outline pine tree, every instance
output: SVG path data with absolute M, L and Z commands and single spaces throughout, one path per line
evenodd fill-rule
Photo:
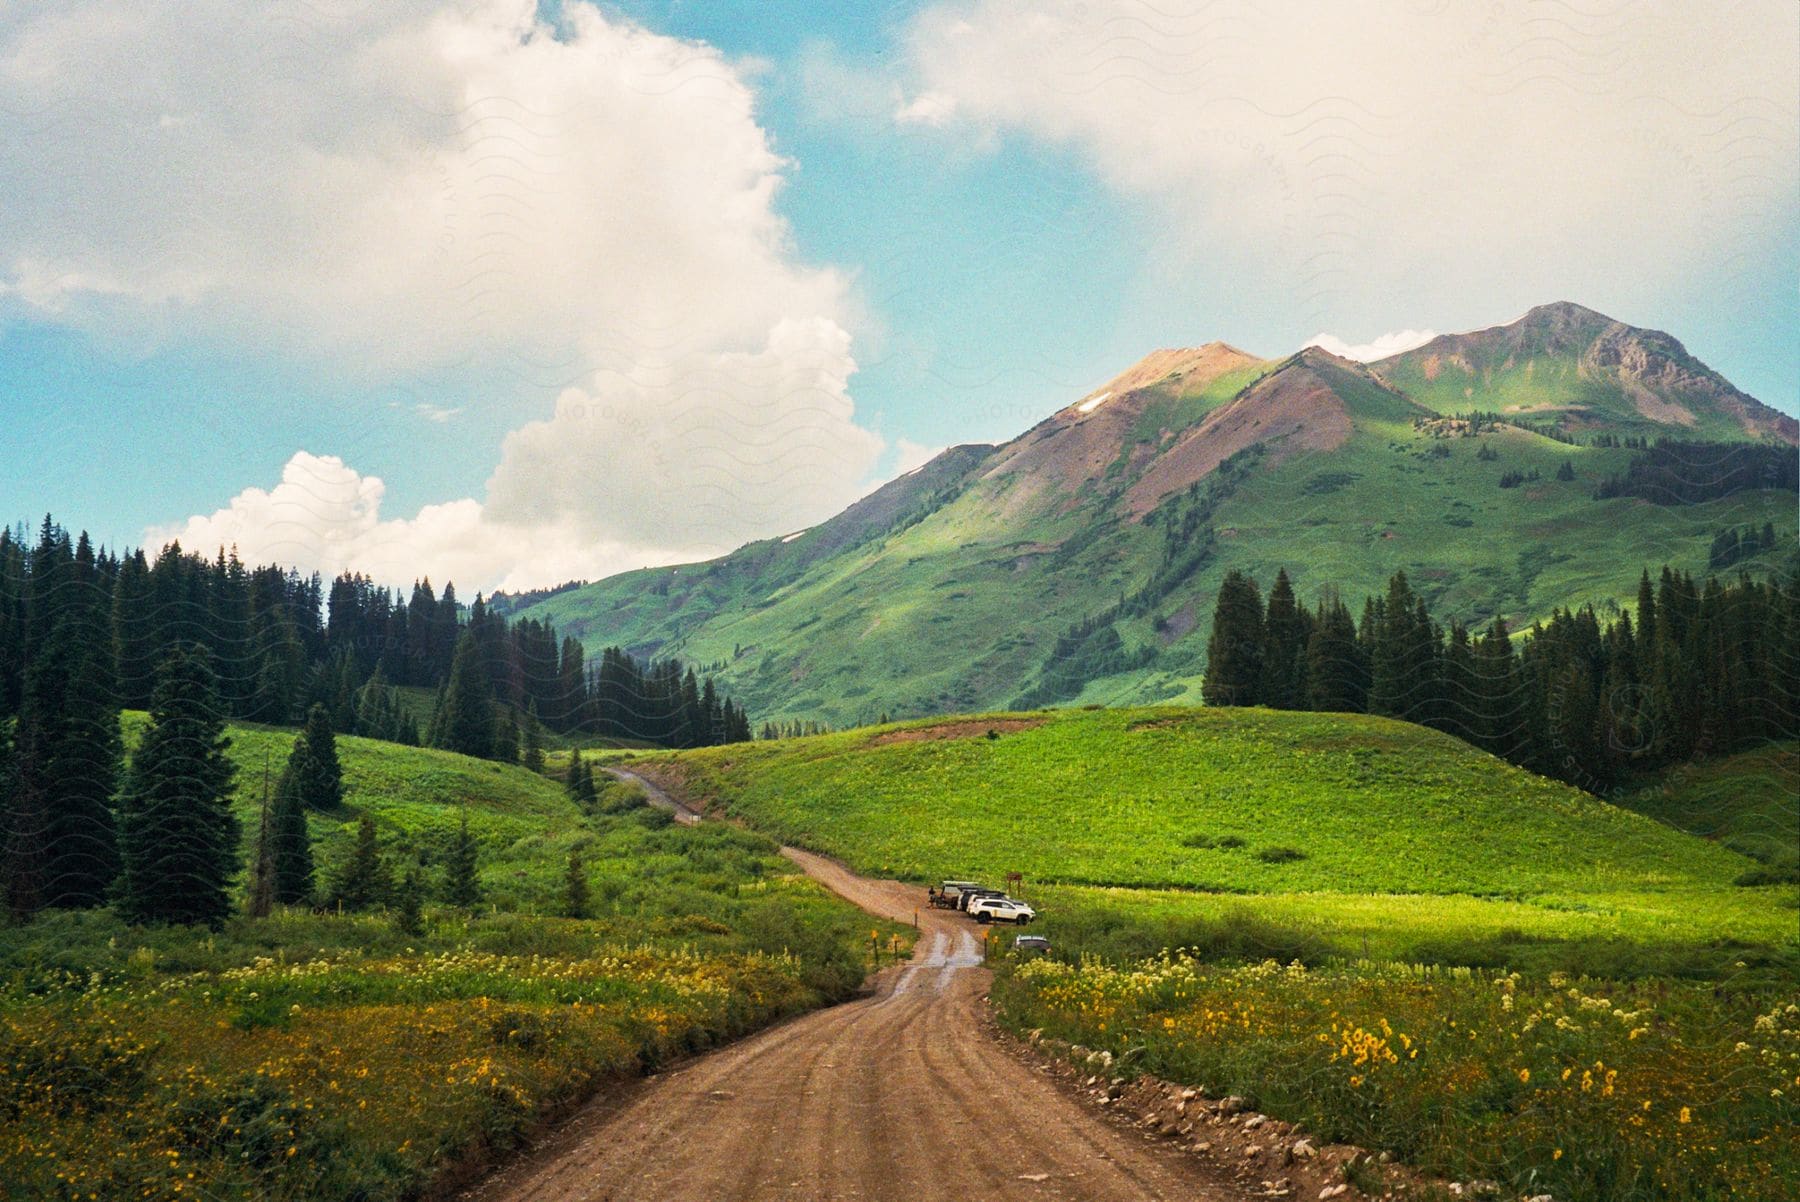
M 275 859 L 273 845 L 274 837 L 270 789 L 269 767 L 266 757 L 263 772 L 263 787 L 256 844 L 253 854 L 246 909 L 251 918 L 265 918 L 271 913 L 275 900 Z
M 1223 580 L 1217 598 L 1202 693 L 1204 703 L 1210 706 L 1246 706 L 1258 703 L 1263 659 L 1264 621 L 1260 596 L 1254 581 L 1239 570 L 1231 569 Z
M 440 709 L 442 720 L 435 745 L 445 749 L 480 758 L 493 758 L 496 748 L 496 727 L 491 687 L 481 661 L 479 648 L 474 639 L 465 632 L 458 644 Z
M 415 863 L 408 866 L 395 890 L 395 926 L 401 933 L 414 937 L 422 935 L 424 930 L 422 918 L 423 885 L 419 868 Z
M 478 876 L 478 846 L 471 833 L 465 815 L 445 857 L 445 874 L 444 899 L 448 904 L 466 909 L 472 908 L 480 903 L 480 890 Z
M 302 803 L 310 809 L 329 812 L 337 810 L 343 803 L 342 772 L 337 753 L 331 715 L 322 704 L 316 704 L 310 709 L 306 725 L 296 742 L 289 762 Z
M 517 718 L 516 710 L 509 707 L 505 709 L 503 719 L 496 723 L 494 746 L 492 758 L 505 763 L 517 763 L 520 757 L 521 747 L 521 731 Z
M 148 725 L 133 756 L 121 807 L 122 884 L 120 910 L 129 921 L 220 925 L 231 912 L 228 886 L 238 867 L 238 825 L 230 810 L 229 793 L 233 773 L 214 674 L 202 649 L 179 646 L 160 664 Z
M 365 815 L 359 822 L 355 844 L 350 855 L 340 869 L 333 883 L 332 899 L 345 910 L 360 910 L 386 901 L 392 893 L 391 873 L 381 855 L 375 827 L 371 818 Z
M 271 812 L 271 844 L 275 901 L 289 906 L 310 902 L 314 887 L 314 867 L 307 822 L 307 808 L 301 794 L 293 759 L 291 755 L 277 785 Z M 297 740 L 296 752 L 303 739 Z
M 1410 720 L 1422 720 L 1432 705 L 1437 669 L 1434 659 L 1435 641 L 1429 620 L 1423 616 L 1419 598 L 1412 591 L 1404 572 L 1396 572 L 1390 580 L 1387 594 L 1377 608 L 1378 619 L 1374 632 L 1363 632 L 1370 643 L 1370 689 L 1368 707 L 1370 713 Z
M 423 746 L 440 747 L 444 738 L 448 715 L 445 705 L 446 686 L 440 682 L 435 692 L 432 710 L 425 733 Z
M 522 737 L 521 763 L 530 771 L 541 774 L 544 770 L 545 764 L 542 730 L 535 702 L 528 706 Z
M 292 620 L 281 610 L 258 611 L 252 619 L 253 642 L 257 663 L 246 714 L 255 721 L 271 724 L 282 724 L 288 721 L 301 691 L 305 673 L 305 656 Z
M 103 905 L 120 868 L 114 807 L 122 758 L 111 635 L 111 593 L 86 534 L 72 550 L 67 534 L 48 517 L 31 558 L 26 658 L 17 734 L 17 779 L 9 815 L 5 858 L 8 901 L 15 914 L 26 915 L 44 906 L 77 908 Z
M 1367 667 L 1350 612 L 1334 591 L 1320 600 L 1307 649 L 1307 704 L 1310 709 L 1327 712 L 1364 712 L 1367 704 Z
M 1474 648 L 1468 630 L 1460 622 L 1452 621 L 1444 653 L 1444 730 L 1467 741 L 1481 745 L 1483 698 L 1478 687 Z
M 582 804 L 592 806 L 597 802 L 598 796 L 595 781 L 591 764 L 585 761 L 580 764 L 580 778 L 577 797 Z
M 124 708 L 141 709 L 147 707 L 154 684 L 156 657 L 153 621 L 150 610 L 150 572 L 146 558 L 141 550 L 124 558 L 114 585 L 110 615 L 118 684 L 118 701 Z
M 572 747 L 570 753 L 570 762 L 565 777 L 565 792 L 571 800 L 580 800 L 583 763 L 581 749 L 577 747 Z
M 565 878 L 564 903 L 564 916 L 575 919 L 585 919 L 590 917 L 590 890 L 579 850 L 572 850 L 569 856 Z
M 1261 703 L 1277 709 L 1297 709 L 1305 697 L 1305 662 L 1303 656 L 1306 635 L 1304 614 L 1299 610 L 1286 569 L 1280 569 L 1269 594 L 1264 627 L 1262 674 L 1259 689 Z
M 556 716 L 559 723 L 558 729 L 568 733 L 583 729 L 588 719 L 588 704 L 584 655 L 580 643 L 572 638 L 564 638 L 561 648 Z

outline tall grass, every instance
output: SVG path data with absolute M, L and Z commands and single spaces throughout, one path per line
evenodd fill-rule
M 1520 1191 L 1594 1202 L 1687 1202 L 1800 1196 L 1800 1008 L 1790 990 L 1759 988 L 1731 991 L 1655 979 L 1633 984 L 1396 964 L 1308 968 L 1298 964 L 1214 965 L 1180 952 L 1121 966 L 1044 960 L 1003 966 L 992 995 L 1007 1024 L 1113 1052 L 1128 1071 L 1147 1071 L 1221 1095 L 1235 1094 L 1322 1137 L 1387 1151 L 1422 1169 L 1454 1178 L 1498 1180 Z

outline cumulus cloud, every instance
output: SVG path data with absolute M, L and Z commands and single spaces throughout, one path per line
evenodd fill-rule
M 608 19 L 589 4 L 567 4 L 559 36 L 539 21 L 532 1 L 243 4 L 222 0 L 163 6 L 81 0 L 13 6 L 0 21 L 0 111 L 16 114 L 0 147 L 0 189 L 8 196 L 0 236 L 0 275 L 16 311 L 104 330 L 125 320 L 127 307 L 144 323 L 308 347 L 380 372 L 493 357 L 545 370 L 630 364 L 645 354 L 757 343 L 783 317 L 842 313 L 846 282 L 836 271 L 797 264 L 773 200 L 784 165 L 755 119 L 755 92 L 717 50 Z
M 1466 317 L 1563 296 L 1610 304 L 1687 285 L 1699 268 L 1750 262 L 1783 221 L 1797 183 L 1795 57 L 1800 8 L 1775 0 L 1733 4 L 1729 17 L 1695 6 L 1470 5 L 1364 0 L 1328 5 L 1288 0 L 942 0 L 917 16 L 908 32 L 909 93 L 936 96 L 974 140 L 1012 131 L 1078 150 L 1103 180 L 1155 216 L 1160 259 L 1217 266 L 1249 304 L 1257 294 L 1317 329 L 1357 320 L 1386 305 Z
M 564 391 L 551 418 L 528 424 L 507 437 L 498 469 L 489 482 L 489 511 L 496 519 L 520 524 L 565 523 L 594 536 L 608 533 L 644 543 L 670 539 L 719 551 L 758 536 L 815 522 L 853 500 L 884 446 L 880 437 L 855 425 L 847 381 L 855 369 L 848 333 L 831 320 L 782 321 L 759 351 L 702 355 L 642 364 L 633 372 L 602 372 L 589 386 Z
M 645 545 L 619 539 L 595 539 L 563 521 L 518 525 L 490 519 L 481 504 L 469 498 L 423 508 L 413 518 L 388 518 L 381 514 L 386 487 L 381 478 L 363 475 L 336 456 L 320 456 L 302 451 L 291 456 L 274 488 L 245 488 L 222 509 L 147 532 L 147 542 L 156 549 L 176 540 L 186 549 L 209 554 L 216 548 L 234 546 L 247 562 L 276 562 L 331 576 L 347 571 L 360 572 L 389 585 L 402 585 L 421 577 L 458 583 L 466 594 L 501 587 L 516 591 L 573 579 L 591 579 L 627 569 L 699 558 L 699 552 L 662 538 Z
M 0 112 L 14 115 L 0 150 L 0 313 L 134 340 L 202 336 L 401 383 L 473 367 L 472 378 L 520 381 L 515 394 L 484 403 L 554 411 L 505 439 L 485 498 L 468 496 L 403 519 L 377 516 L 383 485 L 329 456 L 297 455 L 275 489 L 248 488 L 225 509 L 179 527 L 200 544 L 225 542 L 323 570 L 350 566 L 396 579 L 454 567 L 462 583 L 539 583 L 727 549 L 740 540 L 818 520 L 855 497 L 883 444 L 857 423 L 848 385 L 856 304 L 842 271 L 801 261 L 775 202 L 787 167 L 756 118 L 755 67 L 570 1 L 549 26 L 532 0 L 365 3 L 355 0 L 201 1 L 169 6 L 35 0 L 0 12 Z M 425 400 L 410 407 L 424 421 L 443 424 L 465 410 Z
M 1408 329 L 1383 334 L 1366 343 L 1352 344 L 1332 334 L 1321 333 L 1306 341 L 1305 346 L 1316 346 L 1340 357 L 1361 362 L 1373 362 L 1419 347 L 1437 337 L 1437 331 Z

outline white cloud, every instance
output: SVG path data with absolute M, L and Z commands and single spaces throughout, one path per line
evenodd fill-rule
M 1304 345 L 1319 347 L 1337 356 L 1361 362 L 1373 362 L 1419 347 L 1437 337 L 1436 331 L 1407 329 L 1383 334 L 1366 343 L 1352 344 L 1334 335 L 1322 332 L 1307 341 Z
M 694 355 L 642 364 L 636 372 L 602 372 L 589 386 L 564 391 L 551 418 L 529 424 L 507 436 L 500 465 L 489 482 L 489 511 L 496 518 L 520 524 L 563 521 L 586 533 L 646 543 L 671 540 L 721 551 L 749 539 L 813 523 L 852 501 L 884 446 L 880 437 L 855 425 L 847 381 L 855 369 L 848 333 L 828 318 L 780 322 L 759 351 Z
M 893 476 L 897 477 L 910 474 L 922 467 L 943 452 L 947 448 L 941 445 L 934 446 L 921 443 L 902 437 L 896 440 L 896 457 L 892 469 Z
M 1361 0 L 1329 5 L 1289 0 L 940 0 L 908 27 L 906 93 L 936 96 L 977 146 L 1010 131 L 1077 150 L 1107 185 L 1142 206 L 1159 237 L 1156 261 L 1190 272 L 1196 260 L 1229 281 L 1238 306 L 1323 328 L 1384 316 L 1397 304 L 1462 320 L 1562 297 L 1611 306 L 1691 286 L 1694 275 L 1751 262 L 1785 226 L 1796 177 L 1798 7 L 1778 0 L 1734 4 L 1728 21 L 1705 7 L 1676 5 L 1574 6 L 1554 2 L 1477 5 Z
M 922 125 L 932 127 L 942 127 L 950 123 L 955 115 L 957 106 L 955 97 L 947 93 L 936 91 L 925 91 L 896 109 L 894 116 L 896 122 L 902 125 Z
M 628 367 L 643 355 L 756 343 L 782 318 L 842 313 L 846 283 L 840 273 L 795 263 L 786 225 L 771 206 L 785 165 L 754 118 L 755 92 L 718 51 L 608 19 L 588 4 L 567 4 L 562 38 L 537 22 L 532 0 L 475 0 L 463 5 L 204 1 L 163 7 L 82 0 L 14 6 L 0 21 L 0 111 L 16 114 L 0 147 L 0 192 L 8 198 L 0 235 L 0 280 L 26 302 L 26 314 L 107 331 L 125 322 L 304 347 L 382 373 L 489 357 L 564 376 L 584 365 Z
M 556 31 L 538 20 L 534 0 L 362 3 L 358 0 L 200 1 L 178 6 L 36 0 L 0 12 L 0 112 L 14 115 L 0 147 L 0 317 L 23 316 L 127 340 L 197 337 L 296 356 L 410 388 L 422 373 L 519 380 L 518 394 L 485 402 L 549 410 L 505 439 L 487 494 L 424 508 L 414 519 L 380 518 L 381 483 L 330 457 L 296 455 L 275 490 L 245 489 L 227 508 L 180 526 L 198 544 L 237 540 L 242 551 L 329 571 L 350 566 L 394 579 L 453 572 L 464 586 L 529 585 L 725 550 L 739 541 L 817 521 L 853 498 L 883 443 L 858 425 L 848 387 L 856 306 L 843 272 L 802 262 L 774 202 L 788 168 L 757 121 L 753 77 L 764 68 L 609 17 L 587 2 L 563 4 Z M 441 424 L 465 411 L 426 400 L 393 408 Z
M 146 532 L 146 543 L 155 549 L 176 540 L 186 549 L 210 555 L 216 548 L 234 546 L 248 563 L 274 562 L 332 576 L 345 571 L 361 572 L 385 584 L 402 586 L 419 577 L 457 582 L 465 597 L 501 586 L 515 591 L 573 579 L 592 579 L 623 570 L 696 558 L 701 552 L 662 541 L 651 546 L 591 537 L 565 523 L 508 524 L 491 520 L 477 501 L 467 499 L 427 506 L 412 518 L 383 518 L 381 511 L 386 486 L 379 477 L 363 476 L 336 456 L 319 456 L 298 451 L 284 466 L 280 483 L 270 489 L 246 488 L 219 511 Z

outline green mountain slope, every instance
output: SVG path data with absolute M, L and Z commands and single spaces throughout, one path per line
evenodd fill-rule
M 1369 367 L 1311 348 L 1272 362 L 1222 344 L 1158 352 L 1001 447 L 960 446 L 808 532 L 757 542 L 712 562 L 632 573 L 556 593 L 523 608 L 596 648 L 616 642 L 639 654 L 675 654 L 715 672 L 757 719 L 820 718 L 837 724 L 1008 705 L 1197 699 L 1214 592 L 1227 569 L 1243 568 L 1266 580 L 1286 566 L 1304 602 L 1335 585 L 1354 603 L 1403 567 L 1440 616 L 1477 624 L 1496 614 L 1526 623 L 1556 607 L 1628 601 L 1646 564 L 1705 572 L 1712 538 L 1723 528 L 1772 523 L 1788 547 L 1797 533 L 1793 497 L 1782 490 L 1747 491 L 1697 505 L 1656 505 L 1630 496 L 1597 502 L 1595 491 L 1639 452 L 1606 443 L 1651 436 L 1793 442 L 1793 423 L 1738 392 L 1661 333 L 1633 329 L 1574 305 L 1538 308 L 1513 325 L 1444 339 Z M 1480 411 L 1502 418 L 1474 424 L 1445 415 Z

